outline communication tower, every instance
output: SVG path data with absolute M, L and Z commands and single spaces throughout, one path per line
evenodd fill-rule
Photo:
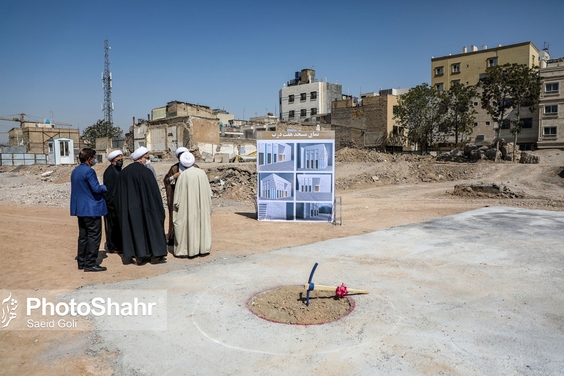
M 104 52 L 104 71 L 102 74 L 102 80 L 104 92 L 104 102 L 102 106 L 102 110 L 104 113 L 104 121 L 108 123 L 111 127 L 113 124 L 112 113 L 114 108 L 111 97 L 112 89 L 112 75 L 110 71 L 109 51 L 111 48 L 108 44 L 107 38 L 104 42 L 105 47 Z

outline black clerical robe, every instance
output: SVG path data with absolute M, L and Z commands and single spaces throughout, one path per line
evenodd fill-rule
M 140 258 L 149 256 L 158 257 L 167 256 L 167 247 L 164 226 L 165 212 L 162 199 L 158 185 L 151 171 L 141 163 L 135 162 L 122 169 L 118 182 L 117 196 L 118 216 L 122 234 L 123 254 L 125 258 L 132 257 Z
M 106 237 L 106 250 L 111 251 L 122 250 L 122 244 L 121 233 L 119 225 L 118 214 L 116 203 L 117 199 L 117 186 L 120 170 L 113 165 L 111 163 L 104 172 L 103 177 L 103 184 L 107 187 L 107 191 L 105 195 L 105 199 L 108 211 L 107 215 L 104 218 Z

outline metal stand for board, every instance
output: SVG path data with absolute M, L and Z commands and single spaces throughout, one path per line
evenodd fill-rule
M 335 225 L 342 225 L 342 197 L 340 196 L 335 196 L 333 208 L 334 213 L 333 214 L 333 219 L 332 224 Z

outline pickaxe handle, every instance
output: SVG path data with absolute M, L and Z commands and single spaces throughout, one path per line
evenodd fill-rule
M 329 291 L 336 291 L 337 287 L 338 286 L 330 286 L 314 284 L 312 283 L 307 283 L 309 284 L 304 284 L 304 289 L 308 290 Z M 347 292 L 350 294 L 366 294 L 370 293 L 367 290 L 351 289 L 347 287 Z

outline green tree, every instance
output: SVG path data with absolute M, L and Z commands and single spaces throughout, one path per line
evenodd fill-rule
M 478 87 L 482 89 L 481 98 L 481 107 L 486 110 L 496 125 L 496 148 L 499 149 L 500 133 L 503 122 L 507 116 L 515 109 L 516 117 L 513 122 L 512 132 L 515 143 L 518 135 L 522 129 L 522 123 L 520 119 L 520 110 L 523 105 L 528 105 L 533 112 L 538 103 L 541 89 L 541 81 L 536 68 L 530 68 L 524 65 L 510 63 L 499 66 L 495 66 L 487 68 L 485 76 L 478 82 Z
M 540 95 L 542 87 L 542 81 L 537 67 L 530 68 L 525 65 L 513 64 L 508 67 L 509 84 L 511 88 L 511 98 L 510 103 L 514 110 L 514 115 L 510 121 L 511 127 L 510 131 L 514 137 L 514 145 L 517 146 L 517 138 L 523 128 L 523 123 L 521 119 L 521 109 L 526 106 L 531 113 L 536 112 L 540 99 Z M 515 147 L 513 150 L 512 161 L 515 161 Z
M 95 124 L 90 126 L 85 129 L 81 138 L 89 143 L 90 147 L 95 148 L 96 146 L 96 138 L 111 138 L 121 136 L 122 131 L 119 127 L 115 127 L 110 124 L 104 120 L 98 120 Z
M 442 129 L 447 135 L 455 138 L 455 143 L 458 148 L 459 140 L 464 142 L 472 132 L 475 119 L 476 111 L 473 104 L 474 100 L 478 95 L 475 87 L 461 84 L 454 84 L 450 89 L 442 92 L 441 94 L 440 111 L 443 115 Z
M 442 122 L 442 115 L 439 109 L 440 96 L 438 91 L 435 87 L 429 86 L 426 82 L 411 89 L 406 93 L 400 96 L 398 100 L 398 104 L 395 109 L 394 117 L 397 125 L 405 130 L 404 136 L 410 142 L 420 146 L 421 154 L 424 150 L 428 150 L 432 145 L 444 139 L 444 134 L 439 131 L 439 126 Z

